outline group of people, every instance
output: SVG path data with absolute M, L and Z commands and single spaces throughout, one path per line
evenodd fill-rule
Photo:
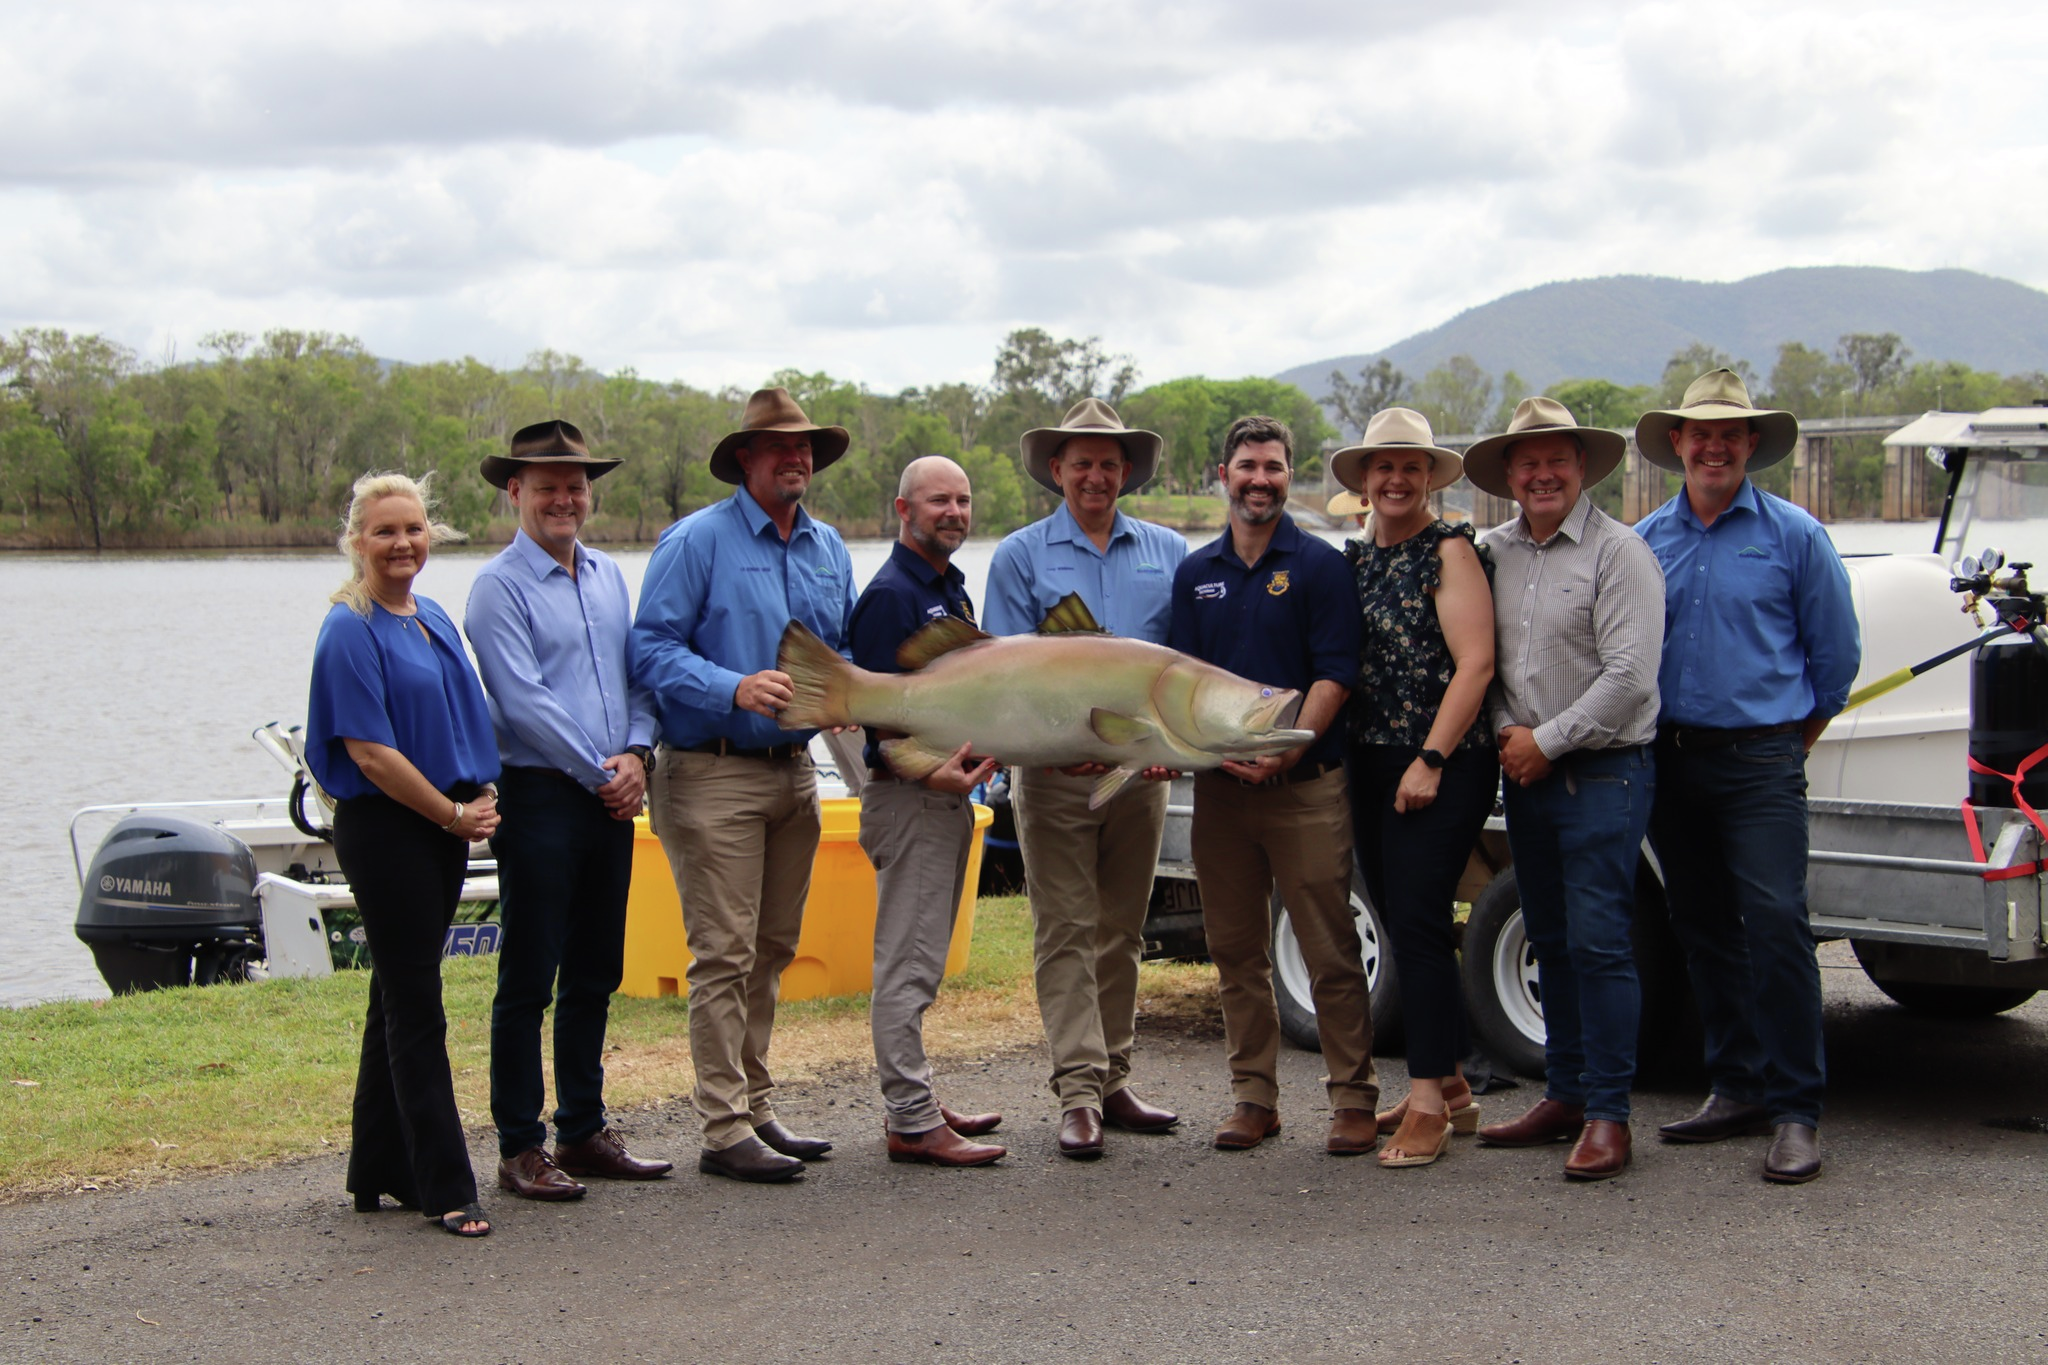
M 499 861 L 504 931 L 491 1027 L 491 1099 L 502 1188 L 527 1199 L 576 1199 L 590 1178 L 658 1179 L 671 1164 L 634 1156 L 605 1121 L 602 1056 L 609 998 L 621 976 L 633 819 L 645 807 L 672 866 L 684 916 L 700 1171 L 746 1181 L 787 1182 L 832 1148 L 776 1119 L 768 1059 L 781 973 L 794 958 L 821 822 L 808 733 L 777 724 L 794 691 L 776 652 L 791 619 L 872 672 L 916 666 L 915 636 L 937 621 L 1009 635 L 1035 630 L 1075 593 L 1106 631 L 1169 646 L 1302 698 L 1294 723 L 1313 742 L 1196 775 L 1192 843 L 1208 947 L 1219 972 L 1233 1106 L 1213 1135 L 1218 1149 L 1248 1150 L 1280 1130 L 1270 910 L 1277 889 L 1307 963 L 1327 1073 L 1329 1153 L 1428 1165 L 1462 1132 L 1501 1147 L 1571 1141 L 1567 1176 L 1602 1179 L 1625 1168 L 1639 996 L 1630 944 L 1638 849 L 1649 831 L 1700 1003 L 1713 1090 L 1700 1112 L 1661 1131 L 1678 1142 L 1773 1131 L 1764 1177 L 1795 1182 L 1818 1175 L 1822 1074 L 1818 972 L 1804 914 L 1804 753 L 1845 699 L 1859 656 L 1845 573 L 1818 524 L 1746 477 L 1791 452 L 1796 421 L 1752 407 L 1737 375 L 1716 370 L 1636 429 L 1646 459 L 1684 475 L 1684 489 L 1632 532 L 1595 507 L 1586 492 L 1620 464 L 1626 441 L 1539 397 L 1460 458 L 1409 409 L 1382 410 L 1330 468 L 1370 515 L 1341 552 L 1286 515 L 1296 453 L 1286 424 L 1257 415 L 1233 423 L 1220 454 L 1228 529 L 1203 548 L 1118 508 L 1157 472 L 1164 444 L 1094 398 L 1022 438 L 1024 468 L 1060 505 L 995 548 L 981 622 L 953 557 L 972 530 L 972 488 L 958 463 L 930 455 L 902 470 L 890 560 L 861 590 L 841 536 L 802 507 L 810 482 L 849 449 L 845 429 L 812 423 L 784 389 L 759 390 L 709 463 L 734 494 L 666 529 L 650 561 L 636 614 L 617 565 L 578 539 L 606 460 L 566 421 L 527 426 L 482 470 L 518 510 L 519 533 L 477 578 L 464 616 L 474 672 L 452 618 L 414 588 L 431 546 L 455 534 L 432 519 L 428 490 L 399 474 L 358 481 L 340 540 L 352 568 L 319 634 L 309 709 L 308 763 L 335 804 L 334 846 L 362 913 L 372 966 L 347 1187 L 366 1212 L 387 1196 L 463 1236 L 488 1233 L 453 1098 L 437 965 L 472 841 L 489 839 Z M 1062 1157 L 1100 1157 L 1107 1128 L 1163 1134 L 1181 1117 L 1135 1093 L 1131 1077 L 1142 934 L 1174 773 L 1160 768 L 1091 807 L 1102 764 L 1012 773 Z M 923 1041 L 963 894 L 974 823 L 969 796 L 995 766 L 968 743 L 932 770 L 900 774 L 867 733 L 859 836 L 878 883 L 871 1025 L 891 1160 L 971 1167 L 1000 1160 L 999 1114 L 959 1112 L 938 1100 Z M 1549 1029 L 1545 1096 L 1526 1115 L 1483 1127 L 1469 1082 L 1452 901 L 1480 827 L 1501 792 Z M 1411 1089 L 1381 1111 L 1368 985 L 1350 893 L 1354 860 L 1385 926 L 1403 991 Z M 1486 538 L 1437 516 L 1431 495 L 1462 476 L 1521 508 Z M 555 1147 L 547 1149 L 540 1024 L 554 1004 Z

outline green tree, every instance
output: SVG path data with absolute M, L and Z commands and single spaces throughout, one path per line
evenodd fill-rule
M 29 328 L 0 344 L 0 373 L 56 444 L 55 495 L 66 504 L 81 542 L 103 549 L 107 532 L 117 523 L 147 518 L 158 481 L 147 460 L 149 430 L 138 403 L 121 386 L 136 369 L 135 357 L 127 348 L 96 334 L 73 335 L 58 329 Z M 38 465 L 47 469 L 52 448 L 47 442 L 20 442 Z
M 1838 338 L 1837 356 L 1853 376 L 1855 397 L 1862 403 L 1875 393 L 1896 383 L 1902 376 L 1911 353 L 1897 333 L 1850 333 Z
M 1796 341 L 1781 343 L 1769 380 L 1768 404 L 1803 418 L 1816 418 L 1832 415 L 1841 394 L 1853 378 L 1847 369 L 1821 352 Z
M 1728 368 L 1736 373 L 1753 393 L 1758 385 L 1752 368 L 1747 360 L 1739 360 L 1702 341 L 1696 341 L 1672 355 L 1665 365 L 1658 388 L 1656 407 L 1663 410 L 1675 409 L 1681 402 L 1686 388 L 1697 378 L 1717 368 Z
M 1460 354 L 1428 372 L 1416 385 L 1412 394 L 1412 406 L 1427 416 L 1436 435 L 1470 434 L 1479 431 L 1490 411 L 1495 382 L 1471 356 Z
M 1519 403 L 1531 395 L 1528 384 L 1511 368 L 1501 377 L 1498 401 L 1486 425 L 1486 430 L 1492 432 L 1504 431 L 1508 426 Z
M 1361 369 L 1355 379 L 1347 377 L 1340 371 L 1332 371 L 1329 377 L 1331 393 L 1323 402 L 1336 416 L 1340 435 L 1361 435 L 1371 416 L 1383 408 L 1402 405 L 1408 401 L 1409 383 L 1407 376 L 1383 356 Z
M 1593 427 L 1621 430 L 1632 429 L 1641 414 L 1649 408 L 1654 395 L 1646 386 L 1624 386 L 1605 379 L 1574 379 L 1553 386 L 1548 395 L 1566 406 L 1580 423 Z

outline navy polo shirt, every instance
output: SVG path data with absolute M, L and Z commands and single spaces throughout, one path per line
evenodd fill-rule
M 895 657 L 900 644 L 930 621 L 951 615 L 974 625 L 976 619 L 961 570 L 951 565 L 941 574 L 922 555 L 898 541 L 892 548 L 890 558 L 864 589 L 853 608 L 848 631 L 852 663 L 866 671 L 891 674 L 902 672 Z M 864 752 L 869 768 L 884 768 L 877 741 L 870 729 Z
M 1306 691 L 1317 681 L 1330 680 L 1349 688 L 1355 679 L 1362 645 L 1362 619 L 1350 570 L 1340 550 L 1303 532 L 1283 513 L 1268 549 L 1255 566 L 1247 567 L 1236 555 L 1229 532 L 1189 554 L 1176 570 L 1171 597 L 1169 646 L 1262 684 Z M 1340 761 L 1343 748 L 1342 724 L 1334 723 L 1303 757 L 1306 763 Z

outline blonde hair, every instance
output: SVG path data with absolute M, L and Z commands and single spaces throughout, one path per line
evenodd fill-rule
M 427 474 L 416 481 L 404 473 L 371 471 L 355 481 L 337 545 L 350 562 L 350 575 L 330 597 L 330 602 L 347 605 L 358 614 L 368 616 L 372 602 L 364 580 L 365 564 L 357 542 L 362 535 L 369 506 L 380 498 L 404 495 L 418 503 L 427 517 L 430 545 L 466 540 L 468 536 L 451 526 L 433 519 L 436 504 L 431 493 L 433 474 Z

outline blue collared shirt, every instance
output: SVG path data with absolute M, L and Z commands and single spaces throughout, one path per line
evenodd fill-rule
M 366 617 L 344 604 L 333 605 L 321 627 L 313 660 L 307 722 L 307 761 L 322 789 L 338 800 L 377 794 L 378 789 L 348 755 L 344 740 L 351 738 L 395 748 L 441 792 L 462 783 L 494 782 L 500 771 L 487 705 L 451 617 L 433 600 L 416 596 L 417 615 L 401 618 L 373 603 Z
M 1108 551 L 1098 550 L 1063 503 L 1052 515 L 1006 536 L 996 549 L 988 575 L 985 628 L 996 635 L 1033 633 L 1052 608 L 1069 593 L 1078 593 L 1104 629 L 1116 635 L 1164 644 L 1170 624 L 1172 574 L 1187 553 L 1186 539 L 1175 531 L 1116 513 Z
M 1861 661 L 1860 637 L 1845 567 L 1822 526 L 1807 512 L 1744 481 L 1730 506 L 1710 527 L 1701 525 L 1684 489 L 1636 526 L 1665 572 L 1666 618 L 1659 682 L 1663 723 L 1729 729 L 1779 725 L 1841 712 Z
M 593 792 L 613 778 L 602 761 L 654 740 L 655 717 L 652 693 L 629 682 L 625 645 L 632 618 L 631 599 L 623 574 L 608 556 L 577 543 L 574 553 L 578 572 L 573 576 L 522 529 L 509 545 L 480 571 L 469 596 L 464 625 L 485 686 L 500 757 L 506 765 L 546 768 L 564 772 Z
M 1306 691 L 1317 681 L 1332 681 L 1348 689 L 1356 676 L 1364 631 L 1350 572 L 1342 553 L 1322 540 L 1307 535 L 1283 514 L 1267 549 L 1256 565 L 1247 567 L 1235 551 L 1230 531 L 1189 554 L 1174 575 L 1169 646 L 1260 684 Z M 1342 760 L 1343 726 L 1334 723 L 1305 753 L 1304 763 Z
M 962 572 L 950 564 L 942 575 L 925 557 L 898 541 L 892 548 L 889 559 L 864 588 L 854 608 L 848 629 L 852 663 L 871 672 L 894 674 L 902 671 L 895 658 L 900 645 L 929 622 L 951 615 L 972 624 L 976 619 Z M 876 738 L 869 727 L 865 753 L 869 768 L 883 767 Z
M 727 499 L 690 515 L 664 531 L 650 560 L 628 646 L 632 677 L 654 693 L 663 741 L 684 749 L 722 738 L 740 747 L 757 748 L 807 741 L 816 731 L 785 731 L 773 720 L 734 706 L 734 692 L 744 676 L 775 668 L 780 638 L 789 620 L 798 619 L 842 655 L 855 594 L 853 565 L 839 533 L 798 508 L 788 542 L 743 487 Z

